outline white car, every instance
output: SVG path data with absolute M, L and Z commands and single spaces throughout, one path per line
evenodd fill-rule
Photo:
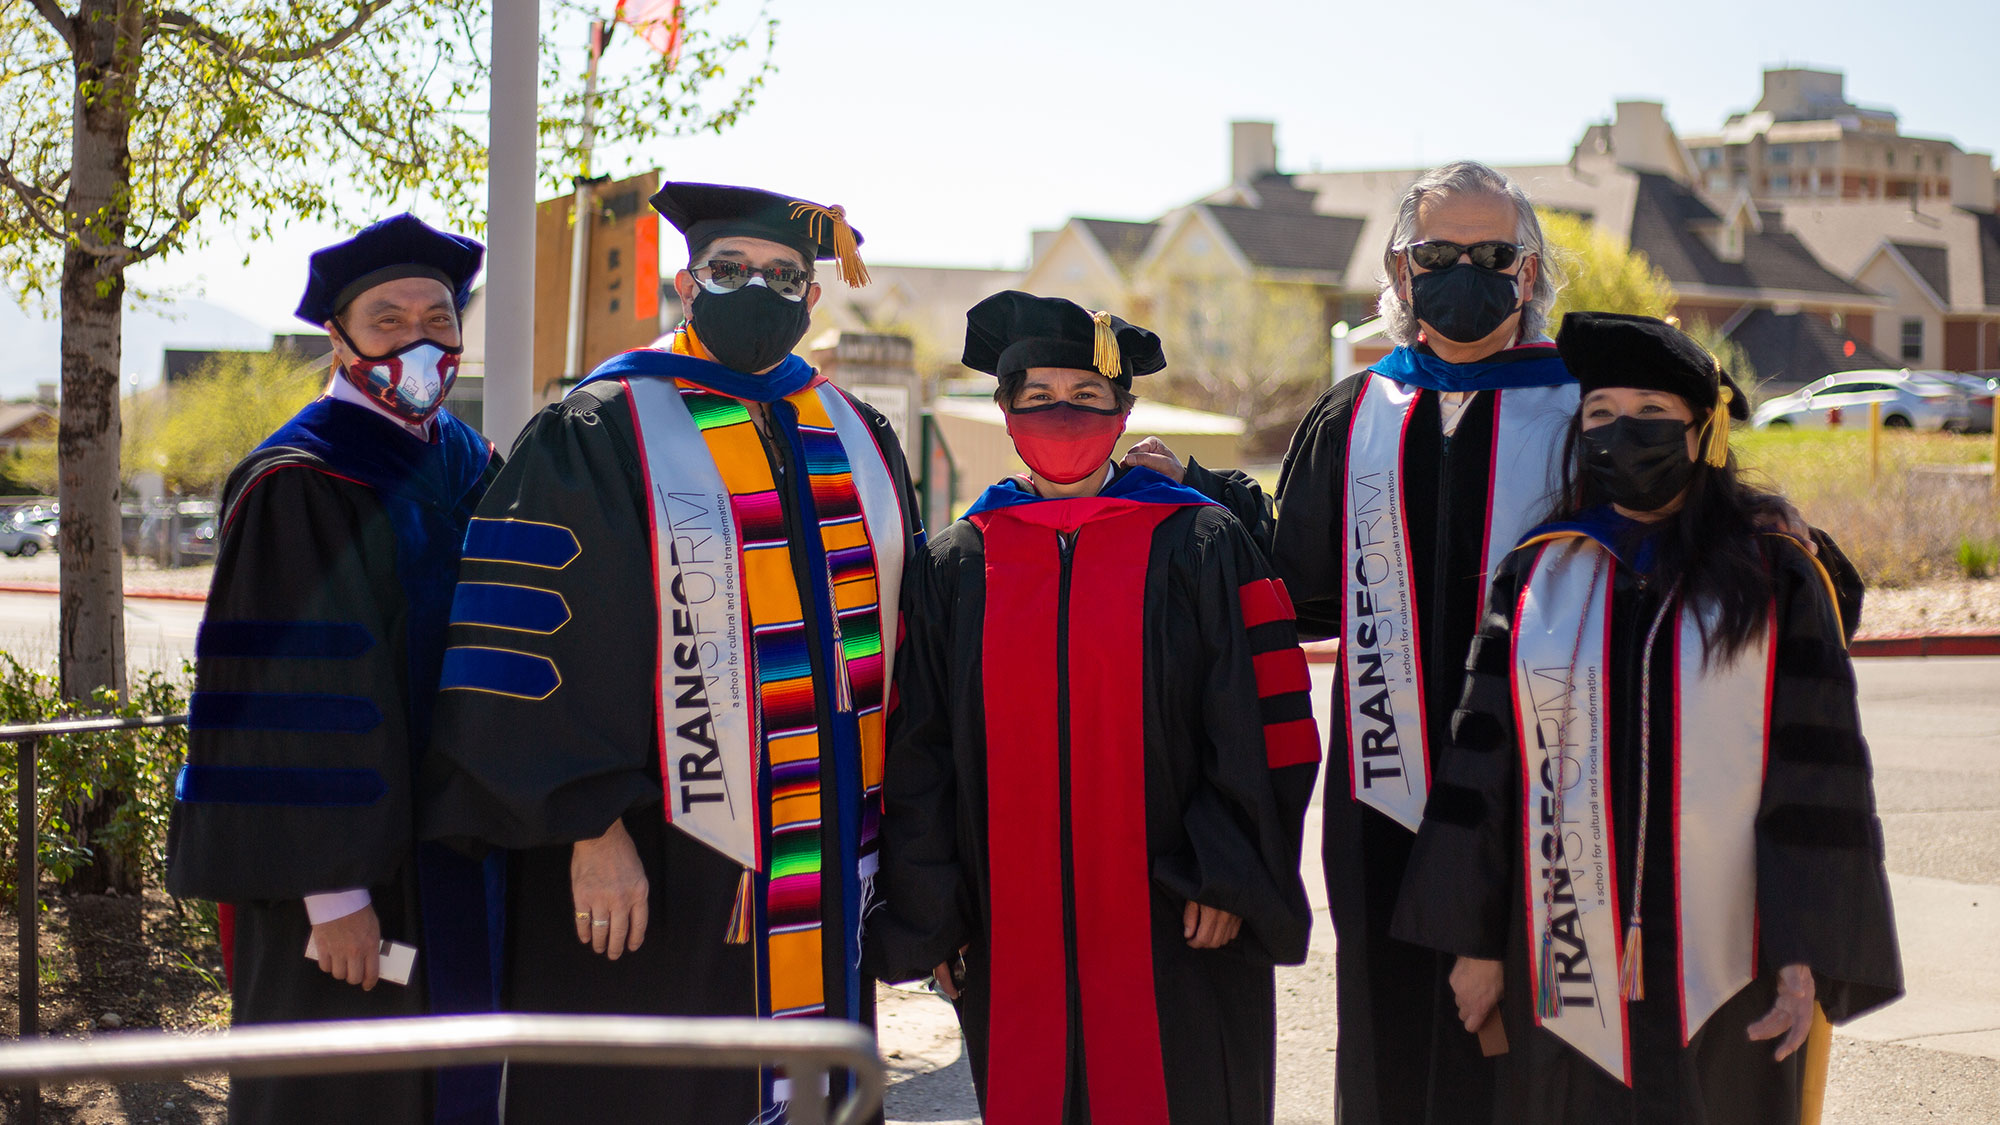
M 1868 424 L 1870 404 L 1880 402 L 1883 426 L 1891 428 L 1964 431 L 1972 424 L 1972 409 L 1967 395 L 1959 388 L 1930 374 L 1903 369 L 1838 372 L 1802 389 L 1764 402 L 1752 415 L 1752 428 L 1793 427 L 1824 429 L 1865 429 Z

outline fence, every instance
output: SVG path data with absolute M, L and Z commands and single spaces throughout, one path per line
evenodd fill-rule
M 502 1014 L 253 1026 L 209 1036 L 129 1031 L 85 1041 L 46 1041 L 0 1047 L 0 1084 L 33 1088 L 40 1082 L 94 1078 L 114 1080 L 159 1079 L 219 1070 L 246 1077 L 412 1069 L 497 1062 L 645 1066 L 773 1066 L 783 1070 L 796 1090 L 824 1090 L 833 1070 L 851 1071 L 856 1081 L 831 1113 L 831 1125 L 861 1125 L 881 1104 L 885 1080 L 872 1035 L 863 1027 L 836 1020 L 778 1021 L 732 1018 L 636 1017 Z M 830 1121 L 822 1098 L 798 1097 L 788 1104 L 791 1125 L 825 1125 Z
M 85 1041 L 35 1041 L 39 1031 L 39 939 L 36 782 L 37 755 L 42 738 L 184 725 L 185 715 L 157 715 L 0 726 L 0 742 L 14 742 L 17 750 L 17 921 L 20 1043 L 0 1046 L 0 1084 L 22 1089 L 22 1125 L 37 1125 L 42 1081 L 161 1078 L 221 1070 L 243 1077 L 411 1069 L 504 1061 L 568 1064 L 779 1067 L 798 1090 L 824 1089 L 833 1069 L 850 1071 L 855 1085 L 835 1108 L 832 1125 L 858 1125 L 880 1106 L 885 1080 L 873 1037 L 865 1028 L 840 1022 L 503 1014 L 258 1026 L 205 1037 L 131 1031 Z M 792 1101 L 789 1119 L 797 1125 L 820 1125 L 828 1120 L 821 1100 L 809 1097 Z

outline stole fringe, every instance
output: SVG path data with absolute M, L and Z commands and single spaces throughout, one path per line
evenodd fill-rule
M 725 943 L 732 945 L 744 945 L 750 941 L 754 920 L 752 897 L 754 892 L 753 873 L 746 867 L 741 874 L 729 923 L 724 936 Z
M 1645 997 L 1643 971 L 1642 931 L 1636 922 L 1628 926 L 1620 968 L 1620 987 L 1622 997 L 1628 1001 L 1643 1001 Z
M 1561 1016 L 1561 998 L 1557 987 L 1556 968 L 1552 936 L 1544 933 L 1540 955 L 1540 968 L 1536 999 L 1536 1015 L 1543 1020 Z

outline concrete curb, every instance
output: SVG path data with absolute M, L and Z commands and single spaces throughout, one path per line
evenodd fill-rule
M 2000 633 L 1941 633 L 1937 634 L 1896 634 L 1857 638 L 1849 646 L 1850 657 L 1861 658 L 1969 656 L 2000 656 Z M 1301 643 L 1308 663 L 1338 663 L 1338 643 L 1333 641 L 1324 640 Z
M 207 594 L 180 591 L 125 589 L 124 597 L 130 599 L 179 601 L 186 602 L 206 602 Z M 60 592 L 58 585 L 41 583 L 0 583 L 0 593 L 24 593 L 56 595 Z

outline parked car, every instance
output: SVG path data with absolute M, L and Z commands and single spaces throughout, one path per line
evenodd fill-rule
M 1992 433 L 1994 422 L 1994 407 L 1996 395 L 2000 395 L 2000 372 L 1983 371 L 1979 372 L 1923 372 L 1957 387 L 1967 394 L 1970 409 L 1967 431 Z
M 1956 386 L 1929 373 L 1905 370 L 1867 370 L 1836 373 L 1790 394 L 1768 400 L 1753 414 L 1752 427 L 1866 428 L 1871 403 L 1880 402 L 1884 427 L 1940 431 L 1965 431 L 1972 423 L 1972 408 L 1967 395 Z
M 202 561 L 213 561 L 217 553 L 216 533 L 217 529 L 216 518 L 210 517 L 194 527 L 182 532 L 179 541 L 179 552 L 183 566 Z
M 54 521 L 24 523 L 17 520 L 9 520 L 0 526 L 0 551 L 12 557 L 31 557 L 41 552 L 55 550 L 57 525 Z

